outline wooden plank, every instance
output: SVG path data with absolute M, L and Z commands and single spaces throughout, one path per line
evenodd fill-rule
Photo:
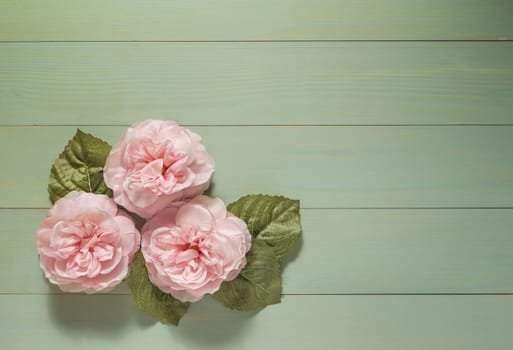
M 513 259 L 512 244 L 513 210 L 302 210 L 303 238 L 297 249 L 285 259 L 283 275 L 283 293 L 288 294 L 446 293 L 513 293 Z M 39 265 L 35 244 L 34 231 L 45 215 L 46 210 L 0 210 L 0 294 L 25 293 L 59 293 L 58 289 L 46 283 Z M 121 285 L 112 293 L 125 294 L 129 293 L 127 285 Z
M 159 119 L 174 118 L 187 125 L 394 124 L 513 124 L 513 64 L 513 42 L 491 43 L 359 43 L 349 42 L 265 43 L 66 43 L 0 44 L 0 125 L 36 124 L 52 125 L 125 125 L 146 117 Z
M 156 323 L 138 311 L 127 296 L 104 295 L 100 296 L 75 295 L 57 296 L 25 295 L 1 295 L 0 299 L 2 335 L 0 343 L 4 349 L 92 349 L 139 349 L 151 345 L 151 349 L 270 349 L 328 349 L 385 350 L 480 349 L 500 350 L 513 348 L 513 335 L 510 328 L 513 321 L 513 296 L 286 296 L 281 304 L 269 307 L 257 313 L 243 313 L 226 309 L 213 300 L 206 300 L 192 306 L 177 328 Z
M 201 134 L 209 151 L 216 158 L 217 170 L 214 180 L 213 194 L 229 202 L 247 193 L 275 193 L 301 199 L 304 208 L 391 207 L 513 207 L 513 127 L 417 127 L 299 127 L 194 127 L 193 130 Z M 7 168 L 0 173 L 0 208 L 16 208 L 49 207 L 46 189 L 50 166 L 75 132 L 75 127 L 0 127 L 0 148 L 4 150 L 1 161 Z M 117 127 L 85 127 L 84 131 L 92 133 L 112 143 L 117 142 L 123 128 Z
M 54 0 L 21 0 L 0 2 L 0 41 L 64 40 L 68 41 L 85 40 L 89 41 L 136 40 L 374 40 L 421 39 L 426 40 L 467 39 L 511 39 L 513 35 L 513 6 L 510 0 L 490 0 L 484 3 L 478 0 L 443 0 L 421 1 L 397 0 L 384 2 L 377 0 L 321 0 L 264 0 L 256 2 L 229 0 L 210 1 L 194 0 L 185 2 L 175 1 L 164 1 L 118 0 L 106 2 L 99 0 L 62 1 Z

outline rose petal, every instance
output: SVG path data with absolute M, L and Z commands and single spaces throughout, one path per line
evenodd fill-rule
M 176 216 L 176 224 L 180 226 L 184 226 L 191 225 L 197 227 L 202 231 L 210 231 L 213 227 L 215 218 L 210 211 L 206 208 L 200 205 L 192 204 L 186 204 L 180 208 Z
M 139 246 L 140 235 L 131 219 L 125 214 L 118 215 L 118 209 L 114 202 L 106 196 L 72 192 L 60 200 L 60 204 L 53 207 L 49 212 L 49 216 L 40 225 L 36 232 L 37 245 L 40 256 L 40 265 L 48 279 L 65 291 L 82 292 L 90 293 L 109 290 L 119 283 L 126 275 L 128 271 L 128 263 Z
M 153 284 L 163 291 L 184 302 L 192 302 L 201 299 L 203 295 L 217 291 L 223 281 L 235 278 L 246 263 L 245 255 L 249 249 L 251 237 L 245 223 L 227 211 L 222 200 L 199 196 L 182 205 L 179 209 L 174 208 L 165 210 L 156 214 L 144 225 L 141 245 L 141 249 L 145 259 L 149 277 Z
M 190 198 L 200 194 L 207 188 L 214 170 L 215 165 L 211 156 L 207 153 L 200 136 L 172 121 L 147 120 L 133 125 L 124 132 L 119 143 L 113 146 L 105 164 L 104 173 L 105 182 L 113 191 L 115 202 L 145 218 L 149 218 L 172 202 Z

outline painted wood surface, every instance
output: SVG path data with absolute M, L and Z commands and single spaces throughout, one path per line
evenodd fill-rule
M 304 208 L 480 207 L 513 207 L 513 126 L 457 127 L 410 126 L 406 127 L 242 127 L 193 127 L 203 137 L 207 147 L 216 160 L 217 171 L 215 175 L 212 193 L 231 203 L 245 193 L 280 193 L 293 198 L 299 198 Z M 4 149 L 3 164 L 10 164 L 10 171 L 0 172 L 0 208 L 48 207 L 47 184 L 50 166 L 75 132 L 75 127 L 23 127 L 0 127 L 0 137 Z M 91 132 L 113 144 L 120 138 L 123 126 L 85 127 L 85 132 Z
M 58 125 L 93 124 L 126 125 L 146 117 L 179 119 L 188 125 L 223 125 L 410 124 L 513 124 L 513 42 L 453 43 L 428 42 L 406 43 L 358 43 L 338 42 L 264 43 L 41 43 L 6 44 L 0 45 L 0 125 L 39 124 Z
M 513 2 L 506 0 L 407 1 L 347 0 L 177 1 L 143 0 L 0 1 L 0 160 L 4 166 L 0 174 L 0 349 L 8 349 L 176 349 L 386 349 L 465 349 L 508 350 L 513 348 L 513 252 Z M 229 202 L 248 192 L 280 193 L 301 199 L 304 230 L 301 245 L 285 262 L 283 303 L 252 314 L 233 312 L 208 299 L 192 307 L 179 328 L 164 326 L 144 316 L 134 306 L 123 284 L 111 294 L 92 296 L 62 294 L 43 279 L 35 250 L 34 231 L 48 208 L 46 185 L 50 165 L 79 125 L 113 144 L 126 124 L 147 118 L 175 119 L 200 133 L 217 162 L 213 193 Z
M 398 210 L 302 210 L 303 238 L 297 249 L 285 258 L 283 273 L 283 294 L 341 294 L 482 293 L 513 293 L 513 246 L 513 210 L 410 210 Z M 46 214 L 46 210 L 19 210 L 0 210 L 0 245 L 2 253 L 0 257 L 0 294 L 54 294 L 60 291 L 52 287 L 43 279 L 35 249 L 34 231 Z M 127 286 L 123 285 L 112 292 L 118 294 L 129 294 Z
M 156 323 L 139 312 L 131 302 L 129 296 L 87 296 L 5 295 L 0 298 L 0 307 L 4 315 L 10 315 L 10 322 L 2 323 L 2 343 L 6 349 L 32 350 L 36 344 L 40 350 L 105 348 L 110 349 L 138 349 L 142 348 L 161 349 L 297 349 L 301 350 L 318 349 L 336 350 L 341 349 L 371 350 L 378 349 L 411 350 L 454 349 L 511 349 L 513 345 L 513 335 L 510 330 L 513 319 L 513 296 L 505 296 L 388 296 L 286 296 L 280 305 L 272 306 L 259 313 L 242 313 L 228 310 L 213 300 L 205 300 L 193 306 L 178 329 Z
M 105 41 L 120 40 L 175 40 L 179 41 L 202 40 L 402 40 L 513 39 L 513 3 L 509 0 L 449 0 L 395 0 L 391 1 L 371 0 L 275 0 L 248 1 L 232 0 L 207 1 L 201 0 L 178 1 L 149 0 L 115 0 L 106 2 L 99 0 L 75 0 L 71 1 L 45 0 L 32 1 L 28 0 L 0 1 L 0 41 L 67 40 Z

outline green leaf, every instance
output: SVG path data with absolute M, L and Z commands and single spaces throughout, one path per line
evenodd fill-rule
M 74 190 L 83 191 L 112 196 L 112 192 L 105 184 L 103 178 L 103 169 L 107 157 L 111 148 L 109 144 L 98 138 L 77 129 L 75 136 L 70 140 L 59 157 L 54 163 L 51 169 L 49 180 L 48 190 L 52 203 L 63 197 L 68 193 Z
M 263 241 L 273 248 L 276 257 L 280 258 L 288 252 L 293 246 L 299 237 L 301 232 L 301 228 L 299 208 L 299 201 L 286 198 L 281 196 L 259 195 L 246 195 L 228 206 L 228 210 L 246 222 L 254 240 L 259 240 Z
M 258 309 L 271 304 L 275 304 L 281 302 L 281 280 L 280 265 L 271 248 L 266 243 L 257 240 L 252 243 L 252 247 L 250 251 L 247 255 L 247 264 L 241 272 L 234 280 L 223 283 L 218 291 L 212 295 L 217 300 L 221 302 L 228 308 L 246 311 Z
M 134 302 L 141 310 L 165 323 L 170 323 L 178 326 L 180 320 L 187 311 L 189 304 L 181 302 L 170 295 L 163 292 L 151 283 L 149 279 L 143 255 L 140 250 L 135 256 L 130 268 L 130 272 L 128 278 L 128 284 L 132 292 L 132 297 Z

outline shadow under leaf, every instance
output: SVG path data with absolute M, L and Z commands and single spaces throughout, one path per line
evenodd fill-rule
M 281 265 L 282 271 L 287 265 L 295 260 L 298 256 L 303 246 L 304 242 L 303 237 L 303 232 L 299 237 L 294 246 L 286 255 L 284 255 L 281 261 Z

